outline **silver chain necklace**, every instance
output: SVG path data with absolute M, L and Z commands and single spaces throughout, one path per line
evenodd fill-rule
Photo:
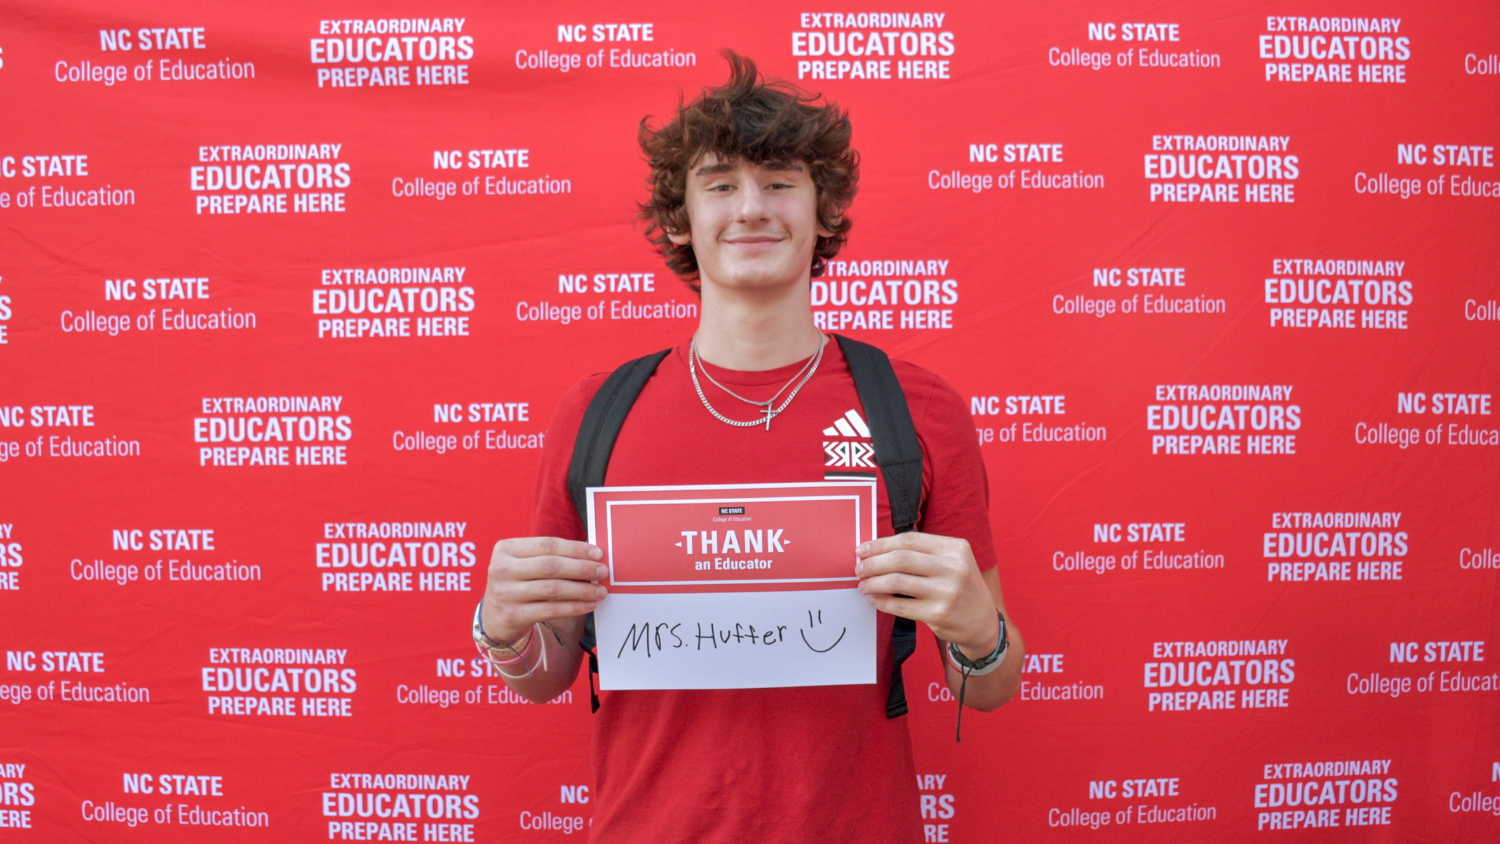
M 784 411 L 816 371 L 823 355 L 825 343 L 820 332 L 820 341 L 817 351 L 810 361 L 769 400 L 763 402 L 746 399 L 731 391 L 712 377 L 704 366 L 704 374 L 713 383 L 734 398 L 762 409 L 765 414 L 764 419 L 744 421 L 727 418 L 713 407 L 705 395 L 697 374 L 699 359 L 696 347 L 696 335 L 690 343 L 690 373 L 697 394 L 707 410 L 720 421 L 735 427 L 751 427 L 764 423 L 768 431 L 772 418 Z M 773 406 L 776 398 L 795 382 L 795 387 L 779 408 Z
M 696 339 L 694 336 L 690 349 L 696 359 L 698 366 L 702 368 L 704 376 L 708 378 L 710 382 L 732 397 L 746 403 L 761 407 L 772 406 L 780 395 L 794 382 L 801 378 L 810 366 L 814 366 L 821 354 L 822 344 L 820 340 L 819 350 L 814 356 L 810 356 L 807 363 L 784 385 L 768 401 L 754 401 L 739 395 L 714 378 L 696 351 Z

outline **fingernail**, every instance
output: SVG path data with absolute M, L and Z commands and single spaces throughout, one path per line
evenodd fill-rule
M 589 554 L 592 559 L 601 560 L 604 552 L 596 546 L 591 546 Z
M 870 547 L 870 543 L 863 543 L 856 548 L 856 553 L 862 555 L 868 552 Z
M 597 575 L 598 579 L 604 579 L 608 577 L 609 572 L 608 567 L 600 565 L 597 570 Z
M 605 598 L 608 593 L 605 587 L 600 586 L 596 588 L 596 595 L 597 599 L 601 600 Z
M 855 571 L 855 575 L 861 575 L 863 567 L 863 563 L 862 560 L 856 560 Z

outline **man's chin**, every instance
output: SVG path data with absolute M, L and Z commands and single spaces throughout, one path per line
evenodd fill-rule
M 726 290 L 749 291 L 778 289 L 796 285 L 806 273 L 793 272 L 783 268 L 742 267 L 729 272 L 721 273 L 704 278 L 705 285 L 712 284 Z

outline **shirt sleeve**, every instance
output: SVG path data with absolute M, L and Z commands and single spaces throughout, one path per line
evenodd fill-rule
M 924 499 L 918 528 L 924 533 L 962 538 L 969 542 L 979 570 L 984 571 L 994 567 L 997 561 L 990 520 L 988 479 L 972 418 L 961 395 L 939 377 L 909 364 L 897 364 L 924 456 Z
M 575 441 L 587 404 L 610 373 L 597 373 L 578 382 L 561 397 L 549 423 L 538 474 L 532 525 L 532 535 L 583 541 L 587 540 L 587 531 L 571 497 L 567 481 Z

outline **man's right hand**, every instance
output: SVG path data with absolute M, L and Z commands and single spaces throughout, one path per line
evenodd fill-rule
M 577 618 L 591 612 L 606 595 L 606 589 L 598 583 L 608 575 L 608 568 L 601 564 L 603 550 L 588 543 L 551 537 L 527 537 L 500 540 L 494 547 L 488 570 L 488 582 L 483 602 L 482 623 L 486 635 L 496 642 L 515 642 L 536 622 Z

